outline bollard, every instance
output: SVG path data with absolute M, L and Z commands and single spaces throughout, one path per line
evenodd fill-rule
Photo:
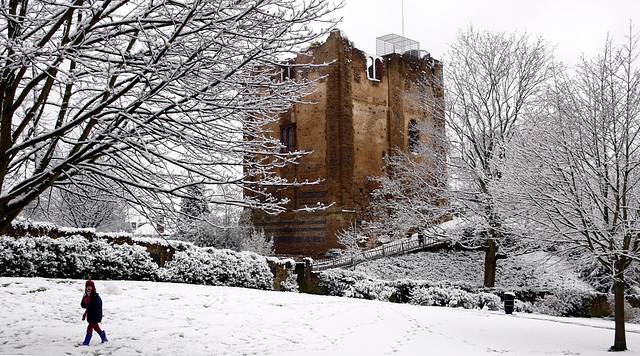
M 515 294 L 511 292 L 506 292 L 504 295 L 504 305 L 505 313 L 508 314 L 512 314 L 514 310 L 514 308 Z

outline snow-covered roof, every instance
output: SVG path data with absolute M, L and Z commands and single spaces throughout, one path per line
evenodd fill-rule
M 148 223 L 144 223 L 144 224 L 140 226 L 135 230 L 133 234 L 136 236 L 153 236 L 160 235 L 156 229 L 152 224 Z

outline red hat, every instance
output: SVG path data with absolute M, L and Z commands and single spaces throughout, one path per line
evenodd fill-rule
M 87 280 L 85 283 L 85 291 L 87 286 L 92 286 L 92 289 L 95 294 L 96 290 L 94 282 L 90 280 Z

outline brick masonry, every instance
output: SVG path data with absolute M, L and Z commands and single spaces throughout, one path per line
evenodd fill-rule
M 295 213 L 290 211 L 274 216 L 254 211 L 253 220 L 255 225 L 274 237 L 277 255 L 300 255 L 322 258 L 328 249 L 341 247 L 337 242 L 336 233 L 366 212 L 374 186 L 367 177 L 385 174 L 383 158 L 395 147 L 408 149 L 408 124 L 410 120 L 433 120 L 439 124 L 445 125 L 440 111 L 414 106 L 406 93 L 418 90 L 417 82 L 425 74 L 442 79 L 442 65 L 428 56 L 418 59 L 398 54 L 392 54 L 382 57 L 382 80 L 370 80 L 367 74 L 367 54 L 357 49 L 337 31 L 333 31 L 324 44 L 317 45 L 295 59 L 296 63 L 332 63 L 327 66 L 312 70 L 306 69 L 298 72 L 297 79 L 318 79 L 316 91 L 307 98 L 307 104 L 297 104 L 287 113 L 282 115 L 280 122 L 269 128 L 279 137 L 280 125 L 296 124 L 296 149 L 314 152 L 301 158 L 298 165 L 291 165 L 278 170 L 278 174 L 290 181 L 323 180 L 319 185 L 292 187 L 277 192 L 278 196 L 290 198 L 289 211 L 321 203 L 334 205 L 324 211 Z M 441 100 L 443 92 L 432 88 Z

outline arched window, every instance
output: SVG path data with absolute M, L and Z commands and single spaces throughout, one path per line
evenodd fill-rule
M 282 148 L 284 152 L 291 152 L 296 150 L 296 130 L 295 123 L 290 123 L 288 124 L 284 124 L 280 126 L 280 137 L 283 148 Z
M 374 61 L 372 57 L 367 57 L 367 75 L 368 79 L 372 79 L 374 75 Z
M 375 67 L 376 73 L 375 78 L 380 81 L 382 80 L 382 70 L 383 66 L 382 62 L 380 58 L 376 58 L 375 61 Z
M 367 76 L 369 80 L 380 81 L 382 80 L 382 66 L 383 68 L 382 62 L 380 58 L 367 57 Z
M 418 153 L 419 146 L 420 142 L 420 140 L 419 133 L 420 135 L 418 124 L 415 120 L 410 120 L 408 127 L 409 141 L 409 151 L 412 153 Z

